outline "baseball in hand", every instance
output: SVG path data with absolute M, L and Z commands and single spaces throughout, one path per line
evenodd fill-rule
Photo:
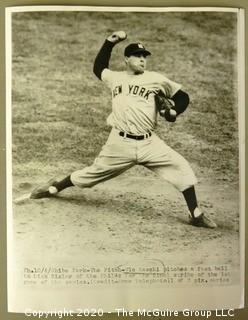
M 175 116 L 176 117 L 177 116 L 177 112 L 173 109 L 170 109 L 170 114 L 171 116 Z
M 122 40 L 126 39 L 127 35 L 125 31 L 120 31 L 116 32 L 116 33 L 120 40 Z
M 113 35 L 111 35 L 106 39 L 114 43 L 118 43 L 118 42 L 122 41 L 127 38 L 127 33 L 126 35 L 125 31 L 117 31 L 113 33 L 111 34 Z

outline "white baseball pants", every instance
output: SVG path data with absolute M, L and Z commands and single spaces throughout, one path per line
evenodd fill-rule
M 135 165 L 143 165 L 159 175 L 164 179 L 175 186 L 179 191 L 183 191 L 197 183 L 197 180 L 188 162 L 178 153 L 171 148 L 155 134 L 153 133 L 151 137 L 143 140 L 136 140 L 125 137 L 121 137 L 118 130 L 113 128 L 106 143 L 92 165 L 81 170 L 76 171 L 71 174 L 71 180 L 74 185 L 82 188 L 91 187 L 99 183 L 115 177 L 119 175 L 128 169 Z

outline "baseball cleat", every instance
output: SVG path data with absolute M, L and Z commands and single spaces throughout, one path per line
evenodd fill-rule
M 197 227 L 211 228 L 212 229 L 217 228 L 217 226 L 215 222 L 209 217 L 202 213 L 200 216 L 196 217 L 190 217 L 190 224 Z
M 58 180 L 54 179 L 55 178 L 51 179 L 46 183 L 42 185 L 37 187 L 31 192 L 30 199 L 38 199 L 51 197 L 57 194 L 58 192 L 58 191 L 54 185 L 57 181 Z
M 24 194 L 14 199 L 13 202 L 16 204 L 21 204 L 25 202 L 30 199 L 31 193 L 27 193 L 25 194 Z

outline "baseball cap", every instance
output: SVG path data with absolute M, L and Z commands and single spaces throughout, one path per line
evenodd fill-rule
M 152 54 L 147 50 L 145 48 L 141 43 L 132 43 L 130 44 L 125 48 L 124 52 L 124 56 L 127 56 L 128 57 L 134 54 L 141 53 L 143 53 L 145 56 L 150 55 Z

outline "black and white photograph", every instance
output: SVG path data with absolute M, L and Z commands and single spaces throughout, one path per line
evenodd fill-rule
M 7 101 L 8 225 L 8 269 L 9 309 L 13 312 L 38 309 L 71 308 L 78 311 L 85 308 L 114 312 L 119 307 L 135 310 L 141 308 L 182 309 L 237 308 L 242 307 L 243 278 L 244 220 L 243 162 L 244 114 L 242 61 L 242 10 L 235 8 L 175 8 L 34 7 L 7 8 L 6 33 L 8 63 L 6 69 L 8 97 Z

